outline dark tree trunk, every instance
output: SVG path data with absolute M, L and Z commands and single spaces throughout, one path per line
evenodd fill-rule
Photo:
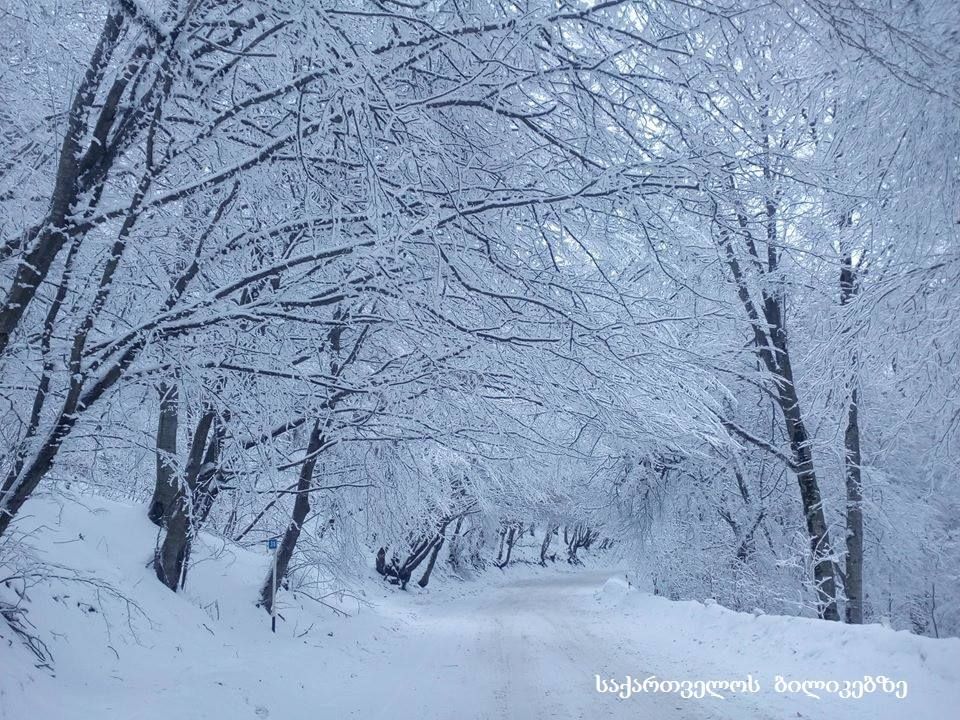
M 10 289 L 0 310 L 0 356 L 4 355 L 9 342 L 66 242 L 72 240 L 74 249 L 82 240 L 84 231 L 76 219 L 98 204 L 114 162 L 128 144 L 139 140 L 139 131 L 152 121 L 145 143 L 151 148 L 162 101 L 172 85 L 173 75 L 166 66 L 151 91 L 139 86 L 142 103 L 127 103 L 129 83 L 160 46 L 149 38 L 136 45 L 125 63 L 127 69 L 114 79 L 109 94 L 97 101 L 106 71 L 123 34 L 127 12 L 119 10 L 108 15 L 99 40 L 66 116 L 66 131 L 60 152 L 47 218 L 24 234 L 24 240 L 3 244 L 2 253 L 20 246 L 25 252 L 12 277 Z M 86 379 L 82 367 L 86 341 L 108 298 L 120 260 L 153 179 L 153 169 L 148 167 L 141 176 L 101 274 L 95 297 L 75 332 L 68 362 L 69 385 L 53 427 L 27 467 L 16 461 L 0 488 L 0 537 L 4 534 L 10 522 L 53 465 L 63 443 L 73 429 L 80 415 L 113 386 L 135 359 L 147 340 L 136 342 L 124 349 L 91 386 L 84 387 Z M 63 300 L 58 294 L 44 324 L 49 328 L 55 319 Z M 126 128 L 113 134 L 114 146 L 108 147 L 108 137 L 120 123 Z M 40 395 L 46 395 L 46 377 L 40 378 Z M 144 113 L 144 106 L 153 106 L 153 112 Z M 65 267 L 73 263 L 68 254 Z
M 395 553 L 387 563 L 387 548 L 381 547 L 378 551 L 376 559 L 376 568 L 378 573 L 389 579 L 392 584 L 399 584 L 404 591 L 413 573 L 420 564 L 429 556 L 428 566 L 418 584 L 422 587 L 426 587 L 433 571 L 440 551 L 446 538 L 445 533 L 450 524 L 456 516 L 457 523 L 454 538 L 458 535 L 462 524 L 463 514 L 455 516 L 442 518 L 434 533 L 426 533 L 409 542 L 409 551 L 405 560 L 401 563 L 399 558 Z
M 846 541 L 847 553 L 844 583 L 846 598 L 846 622 L 852 624 L 862 624 L 864 619 L 863 603 L 863 527 L 861 457 L 859 420 L 858 357 L 855 351 L 851 355 L 851 383 L 844 440 L 845 452 L 844 458 L 846 495 Z M 851 255 L 844 256 L 840 279 L 841 291 L 841 305 L 847 305 L 852 301 L 857 291 L 856 276 Z
M 724 251 L 737 288 L 738 297 L 752 326 L 756 353 L 774 380 L 778 403 L 790 444 L 794 470 L 797 476 L 813 564 L 819 616 L 824 619 L 839 620 L 837 601 L 836 568 L 832 558 L 832 549 L 807 429 L 802 416 L 799 398 L 794 379 L 781 301 L 774 288 L 761 290 L 762 305 L 758 308 L 728 232 L 722 231 L 721 246 Z M 767 258 L 761 258 L 749 229 L 749 222 L 742 214 L 737 217 L 750 253 L 749 263 L 764 274 L 777 272 L 779 260 L 775 242 L 776 238 L 775 206 L 768 199 Z
M 272 566 L 261 589 L 260 596 L 260 604 L 270 613 L 274 602 L 273 589 L 280 587 L 280 582 L 285 576 L 304 523 L 310 510 L 310 494 L 313 483 L 313 475 L 318 456 L 325 443 L 323 432 L 325 425 L 318 419 L 314 424 L 309 438 L 306 453 L 306 460 L 300 468 L 293 511 L 291 518 L 277 552 L 276 571 L 276 583 L 273 577 L 274 567 Z
M 428 541 L 423 542 L 414 553 L 410 555 L 400 568 L 398 574 L 399 583 L 402 590 L 406 590 L 413 573 L 416 569 L 428 555 L 433 545 L 433 541 Z
M 545 535 L 541 545 L 540 554 L 540 564 L 544 567 L 546 564 L 547 552 L 548 552 L 553 535 L 557 529 L 557 525 L 547 525 Z
M 817 477 L 814 470 L 814 463 L 807 430 L 801 415 L 799 402 L 794 385 L 789 360 L 784 358 L 787 373 L 781 386 L 780 407 L 785 420 L 796 470 L 814 567 L 814 577 L 818 599 L 818 613 L 822 619 L 839 620 L 835 566 L 832 556 L 830 539 Z
M 506 539 L 506 555 L 502 562 L 497 566 L 502 569 L 508 565 L 510 561 L 513 547 L 518 537 L 522 532 L 518 533 L 518 529 L 512 525 L 507 532 Z
M 845 433 L 845 451 L 847 522 L 846 544 L 847 548 L 845 583 L 847 601 L 846 608 L 846 622 L 853 624 L 862 624 L 864 620 L 863 607 L 863 524 L 860 444 L 858 418 L 858 391 L 853 388 L 848 409 L 848 421 Z
M 186 467 L 184 481 L 177 484 L 175 497 L 168 506 L 164 520 L 165 533 L 163 541 L 155 556 L 154 566 L 158 579 L 174 592 L 183 586 L 192 538 L 194 530 L 193 521 L 195 510 L 195 492 L 203 466 L 203 462 L 208 453 L 208 440 L 215 417 L 213 409 L 207 409 L 201 417 L 193 436 Z
M 568 554 L 567 557 L 567 563 L 574 565 L 578 565 L 582 564 L 578 556 L 578 550 L 581 546 L 580 538 L 581 530 L 580 526 L 576 525 L 570 535 L 567 547 Z
M 582 543 L 582 547 L 586 550 L 590 550 L 594 542 L 599 538 L 600 532 L 599 530 L 590 530 L 590 528 L 586 528 L 584 538 Z
M 174 459 L 177 451 L 178 417 L 179 406 L 178 387 L 176 382 L 162 383 L 158 388 L 160 405 L 158 425 L 156 437 L 156 478 L 154 492 L 148 510 L 148 518 L 155 524 L 161 527 L 168 508 L 174 500 L 177 490 L 177 485 Z
M 325 420 L 316 419 L 310 434 L 304 463 L 301 467 L 296 488 L 296 497 L 291 518 L 278 549 L 276 563 L 270 568 L 260 593 L 260 603 L 268 613 L 272 612 L 274 600 L 273 589 L 279 587 L 288 570 L 289 565 L 310 509 L 310 494 L 313 489 L 313 474 L 319 455 L 327 446 L 327 435 L 333 421 L 333 414 L 339 402 L 345 395 L 344 391 L 337 391 L 326 399 L 324 409 L 330 412 Z M 369 326 L 365 326 L 345 360 L 340 363 L 341 339 L 345 325 L 337 324 L 328 333 L 330 357 L 330 377 L 339 378 L 345 367 L 354 361 L 367 335 Z M 340 321 L 345 319 L 345 315 L 339 307 L 334 313 L 334 320 Z
M 428 584 L 442 546 L 445 538 L 441 535 L 435 542 L 427 567 L 418 584 L 421 588 L 425 588 Z
M 463 523 L 463 518 L 461 515 L 458 519 L 448 546 L 449 550 L 448 559 L 451 567 L 457 572 L 460 568 L 461 555 L 460 557 L 461 548 L 460 550 L 461 537 L 460 535 Z
M 201 526 L 205 523 L 221 488 L 223 477 L 223 471 L 220 463 L 226 436 L 226 429 L 230 414 L 226 413 L 215 421 L 213 436 L 209 442 L 197 483 L 194 493 L 196 511 L 195 515 L 194 532 L 198 531 Z
M 416 569 L 430 553 L 436 543 L 442 539 L 440 535 L 432 537 L 425 537 L 420 539 L 403 563 L 398 566 L 395 562 L 393 567 L 388 569 L 388 574 L 392 574 L 399 582 L 401 589 L 405 590 L 413 573 Z
M 107 16 L 97 44 L 74 96 L 67 116 L 66 131 L 61 145 L 51 198 L 46 218 L 37 226 L 28 231 L 24 245 L 27 251 L 15 271 L 6 299 L 0 309 L 0 356 L 4 353 L 13 334 L 67 239 L 71 223 L 69 219 L 82 193 L 91 190 L 83 180 L 83 164 L 96 167 L 106 161 L 107 149 L 102 142 L 92 142 L 85 154 L 83 145 L 87 135 L 98 120 L 93 117 L 94 106 L 112 56 L 122 36 L 127 14 L 118 8 Z M 117 98 L 102 108 L 99 120 L 114 112 Z

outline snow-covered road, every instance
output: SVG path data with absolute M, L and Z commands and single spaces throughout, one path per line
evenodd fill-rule
M 960 703 L 960 685 L 957 681 L 960 640 L 933 641 L 875 626 L 853 627 L 807 619 L 735 613 L 716 605 L 670 601 L 628 589 L 615 571 L 525 575 L 522 567 L 514 569 L 519 579 L 499 578 L 496 583 L 454 600 L 411 599 L 413 609 L 382 649 L 338 689 L 335 706 L 358 720 L 548 720 L 562 718 L 590 720 L 735 720 L 800 719 L 941 720 L 944 709 Z M 686 699 L 675 692 L 636 693 L 626 698 L 597 692 L 596 675 L 603 679 L 650 678 L 666 681 L 729 681 L 753 678 L 760 690 Z M 877 690 L 858 699 L 816 690 L 817 698 L 775 687 L 778 675 L 789 681 L 835 681 L 840 685 L 880 676 L 909 683 L 910 693 L 905 700 Z
M 719 700 L 685 700 L 674 694 L 637 695 L 625 700 L 597 693 L 595 677 L 654 676 L 674 680 L 671 674 L 632 642 L 635 628 L 627 628 L 598 603 L 595 594 L 612 573 L 608 571 L 586 571 L 578 573 L 515 580 L 451 602 L 440 603 L 415 616 L 401 631 L 405 651 L 396 657 L 389 650 L 338 691 L 340 707 L 352 709 L 349 716 L 364 720 L 401 720 L 458 718 L 462 720 L 510 720 L 601 719 L 703 720 L 717 718 L 768 718 L 753 707 L 729 699 L 725 708 Z

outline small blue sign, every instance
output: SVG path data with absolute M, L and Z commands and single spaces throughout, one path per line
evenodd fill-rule
M 267 540 L 268 549 L 273 550 L 277 549 L 278 545 L 278 539 L 276 538 L 271 538 Z

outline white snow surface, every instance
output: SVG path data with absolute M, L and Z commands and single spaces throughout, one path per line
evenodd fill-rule
M 696 602 L 673 602 L 636 590 L 620 572 L 522 566 L 488 572 L 469 582 L 437 577 L 427 591 L 400 592 L 371 575 L 356 592 L 362 603 L 345 596 L 325 598 L 351 615 L 345 618 L 301 595 L 283 594 L 278 634 L 270 634 L 267 615 L 253 603 L 269 559 L 266 549 L 249 550 L 203 536 L 184 592 L 175 596 L 155 580 L 149 562 L 157 531 L 145 518 L 144 509 L 91 497 L 44 497 L 32 499 L 17 524 L 36 558 L 63 566 L 55 575 L 94 577 L 116 590 L 59 578 L 46 579 L 29 591 L 29 618 L 54 655 L 53 671 L 41 668 L 4 625 L 0 625 L 0 720 L 308 719 L 409 720 L 551 719 L 555 718 L 708 719 L 803 718 L 940 720 L 960 708 L 960 639 L 925 639 L 878 626 L 853 627 L 807 619 L 746 614 Z M 625 699 L 597 692 L 597 674 L 603 679 L 728 680 L 745 678 L 750 673 L 760 692 L 685 699 L 674 693 L 636 693 Z M 775 692 L 776 675 L 792 680 L 851 680 L 880 675 L 909 684 L 904 700 L 878 691 L 859 699 Z M 0 586 L 0 597 L 12 601 L 12 589 Z

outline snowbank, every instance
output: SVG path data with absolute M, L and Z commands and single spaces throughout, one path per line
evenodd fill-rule
M 615 607 L 627 596 L 630 591 L 630 585 L 626 580 L 618 576 L 614 576 L 606 580 L 596 594 L 596 598 L 602 604 L 609 607 Z
M 758 694 L 734 698 L 733 702 L 746 701 L 779 717 L 843 719 L 940 720 L 954 715 L 960 707 L 960 639 L 930 639 L 876 625 L 852 626 L 810 619 L 735 612 L 715 603 L 677 602 L 633 589 L 624 590 L 626 582 L 610 579 L 596 596 L 602 613 L 623 622 L 623 641 L 644 657 L 657 656 L 659 680 L 736 680 L 752 676 L 760 687 Z M 852 694 L 860 694 L 865 677 L 889 679 L 886 693 L 878 686 L 860 698 L 840 696 L 847 687 Z M 724 701 L 707 697 L 694 703 L 731 703 L 729 695 Z M 906 698 L 898 699 L 902 685 L 892 688 L 897 681 L 906 682 Z M 827 690 L 808 681 L 838 682 Z M 797 685 L 808 680 L 806 689 Z
M 189 573 L 185 592 L 176 595 L 157 582 L 150 564 L 158 530 L 146 520 L 144 508 L 88 496 L 55 499 L 47 496 L 32 499 L 18 519 L 18 530 L 27 534 L 23 544 L 37 560 L 48 564 L 44 578 L 28 590 L 28 617 L 53 656 L 53 670 L 35 667 L 36 659 L 25 651 L 6 626 L 0 623 L 0 720 L 128 720 L 176 717 L 180 719 L 318 718 L 316 702 L 304 704 L 307 687 L 362 667 L 363 657 L 378 652 L 361 646 L 361 641 L 375 646 L 377 637 L 394 632 L 405 609 L 398 604 L 376 611 L 348 596 L 324 599 L 352 614 L 346 618 L 307 598 L 283 593 L 277 636 L 270 633 L 268 615 L 255 606 L 256 593 L 270 563 L 266 548 L 244 549 L 202 535 L 193 555 L 198 561 Z M 391 591 L 373 582 L 363 592 L 390 595 Z M 0 599 L 15 600 L 12 588 L 0 586 Z M 314 699 L 319 688 L 313 687 L 309 696 Z

